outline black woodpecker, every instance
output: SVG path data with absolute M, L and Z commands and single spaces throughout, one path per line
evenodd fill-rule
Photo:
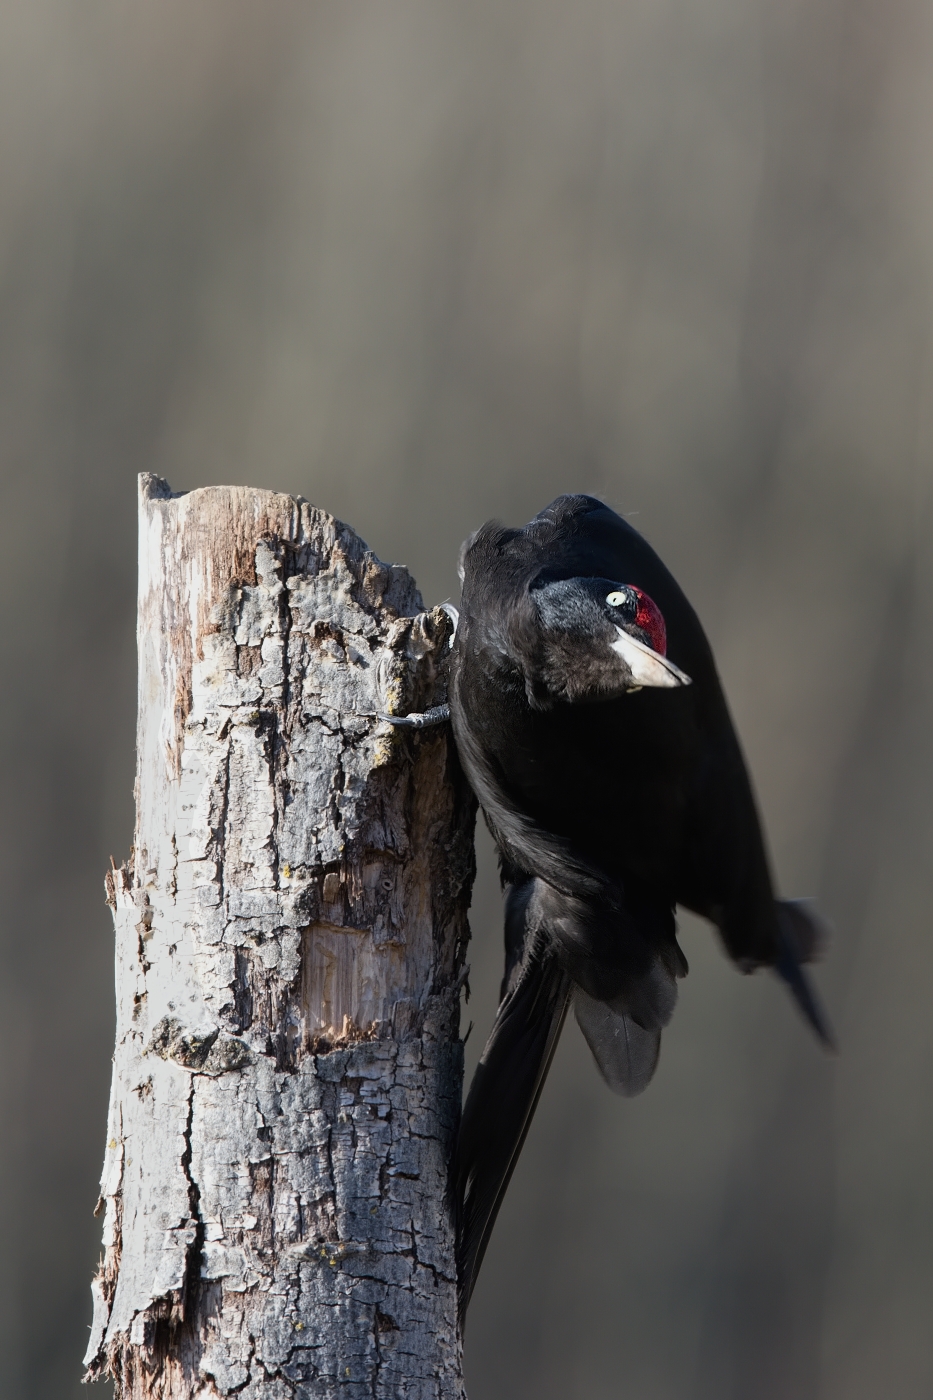
M 706 636 L 687 598 L 650 546 L 626 521 L 591 496 L 561 496 L 520 530 L 488 522 L 462 547 L 462 608 L 451 652 L 450 713 L 459 754 L 498 848 L 505 902 L 505 971 L 498 1013 L 466 1101 L 453 1169 L 462 1317 L 467 1307 L 498 1210 L 531 1120 L 568 1009 L 571 1005 L 605 1082 L 620 1095 L 640 1094 L 655 1073 L 662 1029 L 671 1017 L 687 964 L 676 938 L 675 908 L 678 904 L 713 922 L 731 959 L 745 972 L 774 967 L 823 1042 L 831 1041 L 826 1021 L 801 965 L 815 956 L 819 927 L 805 905 L 775 900 L 762 831 L 748 775 Z

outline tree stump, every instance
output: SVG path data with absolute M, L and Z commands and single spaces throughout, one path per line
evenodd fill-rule
M 460 771 L 448 726 L 419 733 L 390 729 L 375 712 L 422 710 L 443 701 L 450 620 L 440 608 L 427 613 L 406 569 L 380 563 L 351 530 L 299 498 L 246 488 L 213 488 L 176 495 L 157 477 L 140 478 L 139 665 L 137 824 L 132 859 L 106 879 L 116 930 L 117 1033 L 101 1199 L 105 1253 L 96 1282 L 87 1378 L 112 1374 L 120 1400 L 325 1397 L 445 1400 L 463 1393 L 448 1166 L 461 1098 L 462 1054 L 458 1026 L 473 860 L 474 803 Z

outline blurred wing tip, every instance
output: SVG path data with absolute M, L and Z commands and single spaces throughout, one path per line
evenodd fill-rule
M 777 972 L 787 984 L 798 1007 L 806 1020 L 826 1050 L 832 1053 L 838 1053 L 838 1047 L 827 1015 L 811 982 L 800 965 L 791 958 L 783 958 L 777 965 Z
M 816 900 L 810 897 L 776 900 L 776 905 L 781 931 L 798 962 L 812 962 L 820 960 L 835 935 L 835 927 L 817 908 Z

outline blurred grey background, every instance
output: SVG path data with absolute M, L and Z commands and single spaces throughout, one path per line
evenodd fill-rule
M 470 1319 L 466 1363 L 471 1400 L 924 1400 L 933 1395 L 933 945 L 931 941 L 933 321 L 933 10 L 921 0 L 480 0 L 467 3 L 36 0 L 0 7 L 0 426 L 2 613 L 2 979 L 0 983 L 0 1392 L 5 1400 L 76 1400 L 100 1231 L 94 1219 L 113 1035 L 112 936 L 101 883 L 108 856 L 127 856 L 133 823 L 135 474 L 155 470 L 179 489 L 234 481 L 298 492 L 353 524 L 381 557 L 409 564 L 431 603 L 455 595 L 458 542 L 489 515 L 520 524 L 560 491 L 599 493 L 648 535 L 698 606 L 713 641 L 755 776 L 783 892 L 816 896 L 838 931 L 819 978 L 839 1033 L 841 1056 L 823 1056 L 773 978 L 740 978 L 698 924 L 683 931 L 692 968 L 650 1092 L 629 1104 L 604 1091 L 575 1027 L 569 1026 L 484 1268 Z M 473 921 L 473 1059 L 492 1018 L 500 955 L 497 880 L 484 833 Z

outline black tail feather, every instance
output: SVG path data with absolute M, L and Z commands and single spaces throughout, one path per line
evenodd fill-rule
M 453 1183 L 456 1200 L 460 1323 L 463 1329 L 468 1305 L 500 1206 L 534 1113 L 557 1043 L 570 998 L 571 985 L 566 973 L 562 972 L 544 934 L 539 932 L 531 941 L 521 973 L 499 1007 L 496 1020 L 473 1079 L 463 1112 L 454 1164 Z

